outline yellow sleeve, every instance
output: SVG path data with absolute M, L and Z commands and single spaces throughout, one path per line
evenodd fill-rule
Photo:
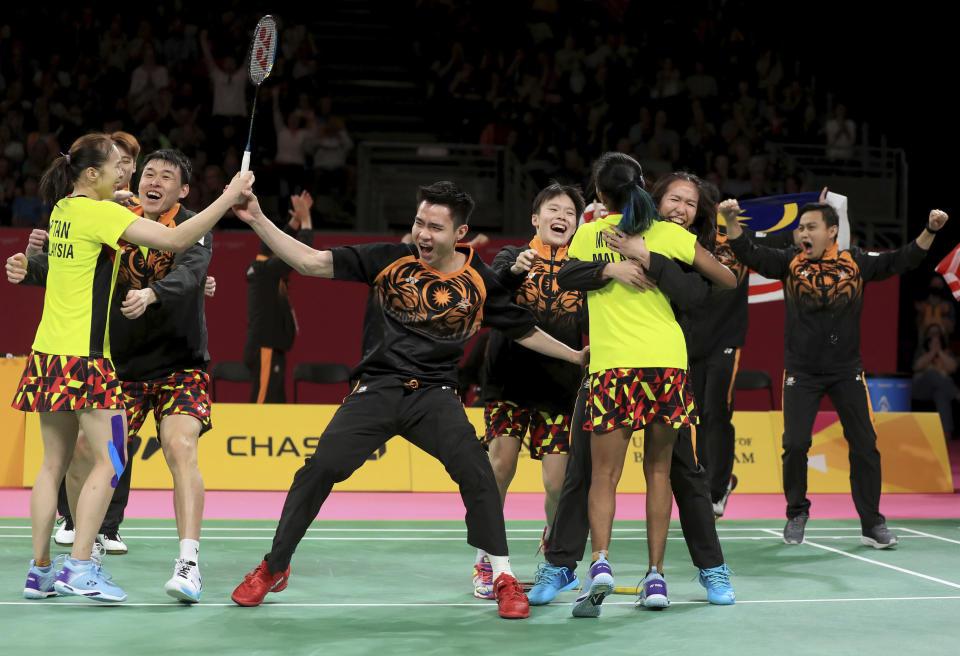
M 665 222 L 664 225 L 669 231 L 668 247 L 670 251 L 669 256 L 692 266 L 695 254 L 696 236 L 692 233 L 678 225 Z
M 103 243 L 115 249 L 119 249 L 119 240 L 124 231 L 139 217 L 126 208 L 112 201 L 99 201 L 100 205 L 97 209 L 99 215 L 96 222 L 96 236 Z
M 568 248 L 568 256 L 583 261 L 592 261 L 594 224 L 590 223 L 583 223 L 577 230 L 574 235 Z

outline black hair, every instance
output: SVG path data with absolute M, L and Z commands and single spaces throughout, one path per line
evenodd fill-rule
M 469 194 L 454 183 L 449 181 L 439 181 L 430 185 L 418 187 L 417 202 L 418 206 L 425 201 L 432 204 L 448 206 L 455 228 L 468 223 L 471 214 L 475 207 L 475 202 Z
M 598 193 L 602 194 L 608 210 L 612 213 L 623 213 L 618 227 L 627 234 L 645 233 L 659 217 L 657 208 L 649 194 L 643 188 L 644 182 L 640 165 L 634 158 L 619 152 L 606 152 L 593 165 L 592 184 Z
M 108 133 L 90 133 L 79 138 L 72 144 L 68 152 L 57 157 L 47 168 L 40 179 L 39 188 L 40 197 L 45 205 L 52 207 L 71 192 L 76 183 L 87 168 L 100 169 L 108 159 L 115 144 Z
M 184 153 L 179 150 L 173 149 L 158 149 L 146 156 L 144 160 L 144 169 L 150 161 L 159 160 L 175 165 L 180 170 L 180 185 L 189 185 L 192 179 L 192 164 L 190 160 Z
M 719 198 L 719 190 L 714 195 L 713 191 L 716 187 L 693 174 L 685 171 L 676 171 L 658 178 L 652 189 L 650 194 L 659 211 L 662 200 L 671 184 L 677 181 L 683 181 L 692 184 L 698 192 L 698 200 L 696 212 L 690 230 L 697 236 L 697 240 L 707 251 L 714 252 L 716 244 L 716 212 L 715 207 Z
M 539 214 L 543 204 L 552 199 L 559 196 L 564 195 L 568 196 L 574 203 L 577 219 L 582 215 L 586 204 L 580 187 L 576 185 L 565 185 L 560 183 L 555 180 L 551 180 L 547 187 L 543 188 L 537 195 L 534 200 L 532 206 L 532 214 Z
M 839 226 L 839 217 L 837 211 L 827 203 L 817 202 L 815 203 L 807 203 L 800 208 L 798 216 L 802 217 L 807 212 L 820 212 L 827 227 L 835 226 Z

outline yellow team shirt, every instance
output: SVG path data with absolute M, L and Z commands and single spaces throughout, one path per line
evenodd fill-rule
M 684 336 L 672 310 L 669 300 L 659 289 L 643 292 L 613 280 L 602 289 L 587 292 L 589 319 L 590 357 L 589 372 L 594 373 L 609 369 L 654 367 L 687 369 L 687 356 Z M 602 231 L 618 224 L 621 214 L 612 214 L 579 226 L 569 246 L 568 255 L 582 261 L 618 262 L 627 258 L 609 249 L 601 236 Z M 680 226 L 667 221 L 657 221 L 643 234 L 648 249 L 691 265 L 694 258 L 696 237 Z
M 139 218 L 127 209 L 111 201 L 95 201 L 85 197 L 69 197 L 59 201 L 51 212 L 49 230 L 48 271 L 42 316 L 32 348 L 45 354 L 110 358 L 108 320 L 111 300 L 120 260 L 115 254 L 120 248 L 118 241 L 128 226 Z

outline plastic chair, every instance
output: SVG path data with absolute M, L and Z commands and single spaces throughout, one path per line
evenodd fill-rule
M 349 382 L 351 368 L 345 364 L 337 363 L 327 363 L 307 362 L 296 365 L 293 373 L 294 395 L 294 403 L 298 403 L 298 385 L 301 381 L 318 384 L 333 384 Z
M 216 382 L 218 379 L 230 382 L 252 383 L 253 379 L 252 374 L 243 362 L 235 361 L 224 361 L 213 364 L 210 371 L 211 389 L 211 399 L 216 401 Z
M 739 370 L 736 375 L 735 386 L 735 390 L 758 390 L 767 389 L 769 393 L 770 407 L 771 410 L 775 409 L 775 400 L 772 381 L 768 373 L 762 370 Z

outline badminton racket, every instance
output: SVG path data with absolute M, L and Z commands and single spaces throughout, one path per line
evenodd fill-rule
M 245 173 L 249 170 L 251 155 L 251 142 L 259 87 L 271 72 L 274 64 L 277 42 L 277 29 L 276 20 L 270 15 L 265 15 L 258 23 L 254 32 L 249 55 L 249 74 L 251 82 L 255 85 L 255 91 L 246 147 L 242 158 L 241 173 Z

